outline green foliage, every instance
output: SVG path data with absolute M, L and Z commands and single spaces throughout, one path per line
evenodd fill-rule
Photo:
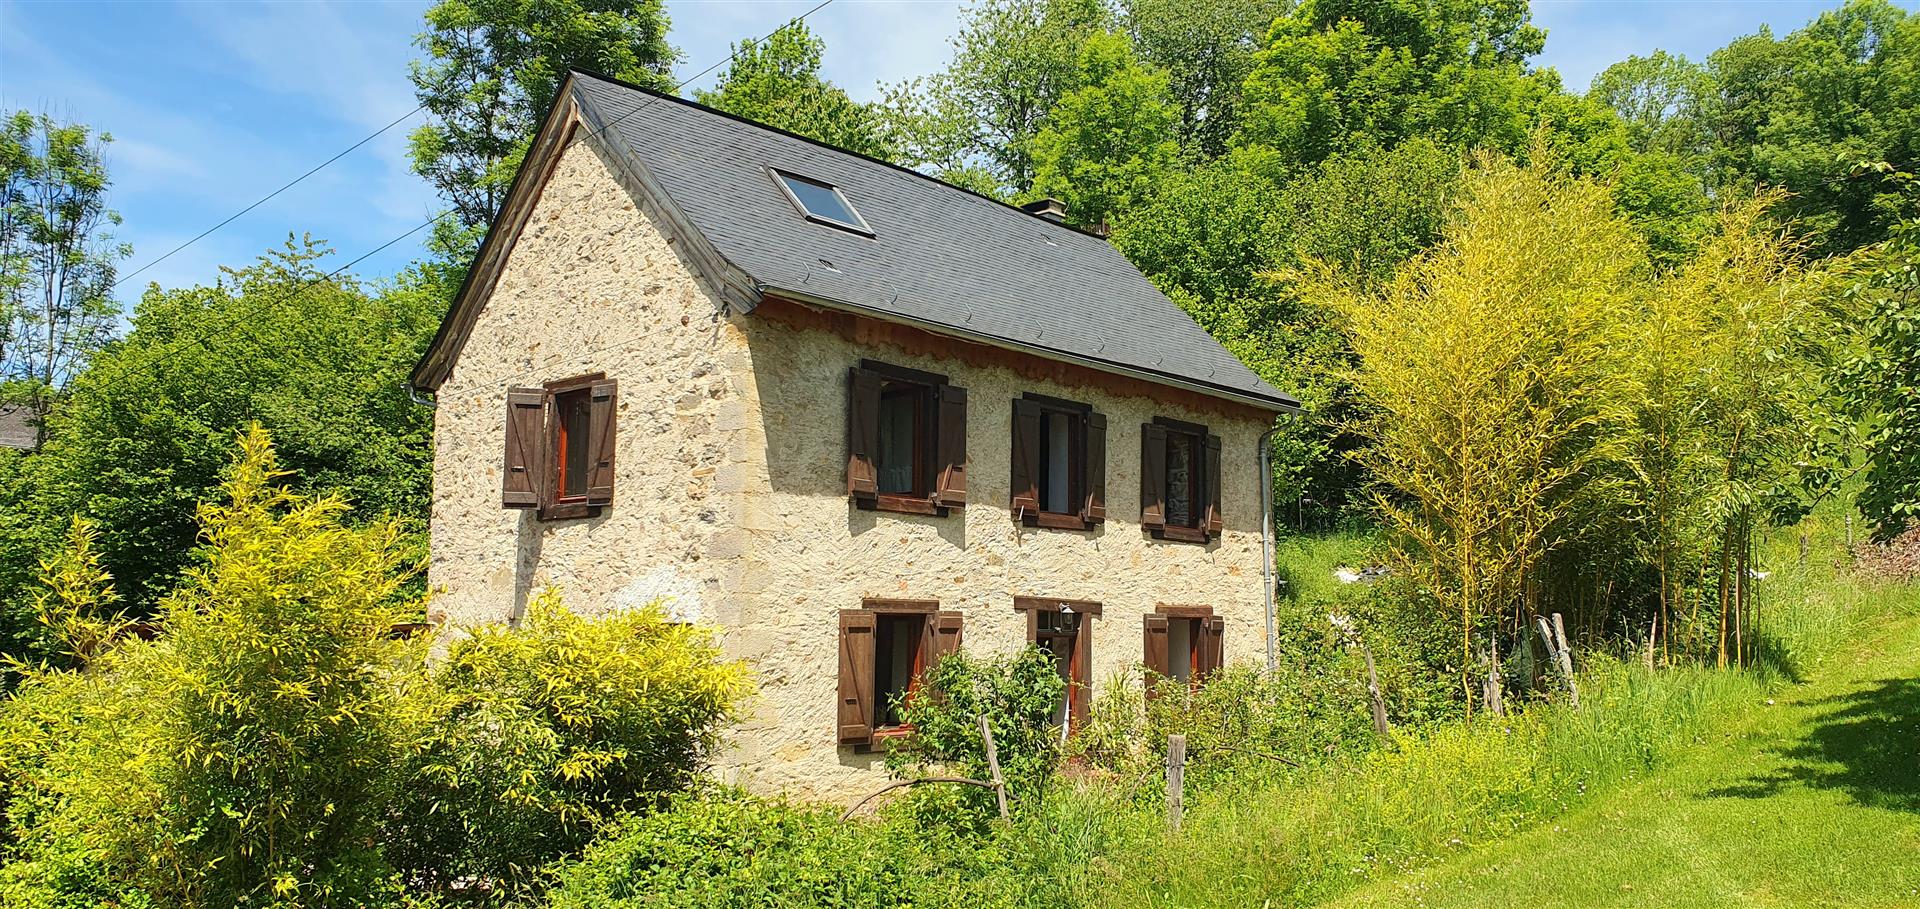
M 1170 74 L 1169 91 L 1179 110 L 1179 137 L 1183 147 L 1209 159 L 1224 152 L 1243 115 L 1242 87 L 1254 64 L 1254 55 L 1272 24 L 1291 5 L 1283 0 L 1211 0 L 1195 3 L 1178 0 L 1122 0 L 1122 27 L 1132 38 L 1144 61 Z
M 1860 348 L 1842 364 L 1842 380 L 1850 405 L 1869 417 L 1863 445 L 1869 464 L 1858 504 L 1880 540 L 1891 540 L 1920 519 L 1920 217 L 1910 217 L 1895 226 L 1890 240 L 1866 259 L 1864 279 L 1851 292 L 1861 298 Z M 1911 175 L 1895 172 L 1891 180 L 1906 183 L 1915 209 L 1920 209 L 1920 192 L 1913 188 Z
M 415 39 L 428 58 L 414 63 L 411 74 L 418 98 L 434 120 L 413 132 L 410 149 L 415 173 L 427 180 L 453 208 L 457 217 L 436 230 L 434 245 L 454 259 L 466 259 L 500 206 L 536 130 L 568 69 L 576 67 L 660 89 L 671 89 L 671 68 L 679 53 L 667 42 L 668 20 L 662 0 L 440 0 L 425 13 L 426 30 Z
M 889 161 L 894 155 L 893 140 L 880 110 L 854 101 L 820 75 L 825 44 L 800 21 L 777 30 L 760 43 L 743 42 L 734 46 L 734 56 L 712 89 L 695 89 L 694 100 L 721 110 L 861 154 Z
M 111 577 L 101 566 L 97 529 L 89 520 L 76 516 L 69 527 L 64 548 L 40 565 L 40 589 L 32 597 L 32 613 L 44 631 L 35 646 L 27 648 L 31 660 L 65 667 L 82 666 L 106 650 L 131 624 L 117 607 L 120 600 Z
M 1052 658 L 1039 648 L 1029 647 L 1012 656 L 987 658 L 958 652 L 942 657 L 923 677 L 919 690 L 900 705 L 902 720 L 915 731 L 905 744 L 888 752 L 888 766 L 898 774 L 916 766 L 938 765 L 975 780 L 991 780 L 979 722 L 983 716 L 992 730 L 999 763 L 1012 800 L 1022 800 L 1042 795 L 1060 756 L 1061 734 L 1053 719 L 1055 707 L 1065 695 L 1065 685 Z M 985 807 L 993 798 L 980 790 L 974 804 Z
M 217 496 L 233 438 L 256 420 L 274 436 L 294 487 L 304 492 L 343 491 L 355 522 L 390 514 L 424 522 L 430 498 L 431 412 L 410 401 L 401 381 L 435 328 L 447 290 L 433 270 L 412 271 L 382 289 L 323 274 L 324 248 L 308 242 L 270 253 L 248 269 L 229 270 L 218 284 L 179 290 L 150 289 L 140 302 L 129 337 L 96 357 L 93 367 L 70 383 L 47 423 L 50 438 L 42 450 L 20 461 L 17 474 L 0 478 L 0 597 L 21 608 L 37 562 L 58 551 L 61 533 L 76 514 L 98 526 L 100 556 L 134 615 L 147 615 L 196 558 L 195 504 Z
M 1050 114 L 1046 126 L 1033 138 L 1033 194 L 1063 200 L 1070 223 L 1101 226 L 1117 213 L 1127 211 L 1151 196 L 1158 184 L 1175 165 L 1179 149 L 1172 135 L 1177 112 L 1169 100 L 1167 73 L 1137 61 L 1131 42 L 1122 34 L 1097 33 L 1088 37 L 1080 52 L 1076 80 L 1080 87 L 1062 96 Z
M 575 852 L 619 813 L 646 810 L 696 781 L 719 744 L 719 727 L 733 718 L 749 687 L 744 664 L 722 661 L 707 628 L 669 622 L 657 607 L 587 618 L 569 612 L 551 589 L 533 598 L 523 623 L 473 628 L 418 685 L 415 699 L 427 715 L 406 759 L 408 784 L 384 822 L 389 858 L 413 877 L 443 886 L 468 879 L 516 889 L 525 886 L 552 859 Z

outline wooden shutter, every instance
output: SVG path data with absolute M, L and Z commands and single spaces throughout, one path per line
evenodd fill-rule
M 507 396 L 507 415 L 505 432 L 502 504 L 508 508 L 538 508 L 544 474 L 546 444 L 545 425 L 546 393 L 542 388 L 509 388 Z
M 1169 656 L 1169 620 L 1165 615 L 1149 614 L 1143 616 L 1143 662 L 1149 673 L 1145 681 L 1150 692 L 1158 679 L 1154 675 L 1165 677 L 1170 675 Z
M 1204 477 L 1204 492 L 1207 497 L 1205 520 L 1203 526 L 1210 537 L 1217 537 L 1223 529 L 1222 497 L 1221 438 L 1216 435 L 1208 435 L 1205 440 Z
M 881 378 L 877 372 L 854 366 L 849 372 L 849 398 L 847 424 L 848 450 L 847 478 L 848 494 L 856 499 L 871 502 L 877 500 L 877 474 L 874 461 L 877 448 Z
M 1091 646 L 1092 616 L 1083 613 L 1079 615 L 1074 642 L 1074 650 L 1070 662 L 1070 688 L 1068 694 L 1070 734 L 1076 734 L 1085 729 L 1090 718 L 1090 700 L 1092 695 L 1090 683 L 1091 667 Z
M 930 668 L 942 658 L 957 651 L 961 644 L 963 620 L 962 612 L 954 611 L 939 611 L 928 616 L 924 626 L 925 666 Z
M 1037 482 L 1040 474 L 1041 410 L 1039 402 L 1019 397 L 1013 400 L 1013 425 L 1011 455 L 1011 508 L 1016 519 L 1032 518 L 1039 513 Z
M 877 631 L 876 613 L 865 610 L 841 610 L 839 626 L 838 741 L 844 744 L 870 742 L 875 714 L 875 666 Z
M 1085 422 L 1085 443 L 1084 450 L 1086 461 L 1085 477 L 1087 493 L 1082 517 L 1088 522 L 1095 524 L 1104 522 L 1106 515 L 1106 449 L 1107 423 L 1105 415 L 1097 412 L 1088 412 Z
M 1152 423 L 1142 425 L 1141 492 L 1141 525 L 1149 529 L 1159 529 L 1165 527 L 1165 494 L 1167 437 L 1165 428 Z
M 1216 616 L 1203 618 L 1197 622 L 1200 638 L 1196 645 L 1200 650 L 1198 664 L 1200 679 L 1202 680 L 1218 671 L 1222 667 L 1223 656 L 1224 618 Z
M 611 503 L 614 493 L 617 414 L 617 381 L 595 382 L 591 387 L 588 442 L 591 459 L 588 472 L 587 501 L 589 505 L 605 505 Z
M 966 471 L 967 455 L 966 432 L 967 393 L 965 389 L 948 385 L 937 387 L 938 405 L 937 435 L 936 439 L 939 469 L 935 491 L 936 505 L 960 507 L 966 503 Z

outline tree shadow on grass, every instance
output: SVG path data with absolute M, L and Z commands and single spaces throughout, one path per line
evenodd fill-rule
M 1709 792 L 1714 797 L 1766 798 L 1794 786 L 1839 790 L 1861 805 L 1920 813 L 1920 679 L 1883 679 L 1853 691 L 1811 702 L 1808 706 L 1819 712 L 1810 733 L 1779 752 L 1787 764 L 1779 769 Z

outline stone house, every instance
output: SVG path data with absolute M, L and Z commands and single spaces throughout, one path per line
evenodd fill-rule
M 913 172 L 584 72 L 569 75 L 450 313 L 410 381 L 436 404 L 430 583 L 451 626 L 517 618 L 532 592 L 553 584 L 578 611 L 624 609 L 663 599 L 675 617 L 718 625 L 724 648 L 752 665 L 759 691 L 719 768 L 724 777 L 755 789 L 833 798 L 873 785 L 886 741 L 902 733 L 891 705 L 928 662 L 957 647 L 1005 653 L 1033 641 L 1054 655 L 1071 684 L 1060 722 L 1084 723 L 1090 698 L 1106 684 L 1140 684 L 1139 667 L 1194 681 L 1225 662 L 1271 654 L 1265 453 L 1269 430 L 1297 402 L 1255 377 L 1102 239 L 1060 223 L 1057 207 L 1014 208 Z

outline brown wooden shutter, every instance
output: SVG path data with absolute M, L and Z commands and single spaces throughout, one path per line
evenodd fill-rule
M 507 396 L 507 414 L 504 445 L 505 452 L 503 473 L 502 504 L 508 508 L 536 508 L 540 505 L 541 491 L 544 476 L 546 439 L 545 428 L 546 392 L 540 388 L 509 388 Z
M 605 505 L 611 503 L 614 493 L 617 416 L 617 381 L 595 382 L 590 391 L 590 403 L 588 444 L 591 457 L 588 474 L 587 503 L 593 505 Z
M 1090 702 L 1092 695 L 1090 685 L 1092 616 L 1081 613 L 1074 641 L 1074 653 L 1070 664 L 1076 671 L 1072 673 L 1071 688 L 1068 693 L 1069 713 L 1069 732 L 1074 735 L 1086 728 L 1090 718 Z
M 1170 675 L 1169 656 L 1169 620 L 1165 615 L 1149 614 L 1143 616 L 1143 662 L 1149 673 L 1145 681 L 1150 692 L 1158 679 L 1154 676 L 1165 677 Z
M 1200 675 L 1202 679 L 1215 673 L 1222 667 L 1223 655 L 1224 618 L 1216 616 L 1201 619 L 1198 624 L 1202 639 L 1195 644 L 1200 648 L 1199 661 Z
M 1013 425 L 1011 455 L 1011 496 L 1010 507 L 1016 519 L 1030 518 L 1038 514 L 1039 510 L 1037 483 L 1040 469 L 1041 406 L 1037 401 L 1020 398 L 1013 400 Z
M 1089 523 L 1103 523 L 1106 516 L 1106 453 L 1107 423 L 1105 415 L 1097 412 L 1090 412 L 1086 415 L 1085 446 L 1086 467 L 1085 474 L 1087 491 L 1083 517 Z
M 1150 423 L 1142 425 L 1141 493 L 1141 523 L 1144 528 L 1157 529 L 1165 527 L 1165 494 L 1167 437 L 1165 428 L 1156 424 Z
M 848 442 L 847 486 L 849 495 L 856 499 L 872 501 L 877 499 L 877 474 L 874 461 L 877 445 L 881 376 L 876 372 L 855 366 L 849 372 L 849 396 L 847 434 Z
M 1223 529 L 1222 499 L 1221 438 L 1215 434 L 1206 436 L 1204 492 L 1207 496 L 1207 508 L 1204 525 L 1206 533 L 1211 537 L 1217 537 Z
M 924 644 L 926 648 L 924 664 L 929 669 L 945 656 L 958 651 L 962 637 L 963 615 L 957 611 L 940 611 L 927 616 Z
M 866 610 L 841 610 L 839 623 L 838 742 L 845 744 L 870 742 L 875 714 L 875 665 L 877 630 L 876 614 Z
M 946 385 L 938 387 L 937 451 L 940 465 L 935 491 L 936 503 L 942 506 L 963 507 L 966 501 L 967 425 L 967 391 L 963 388 Z

